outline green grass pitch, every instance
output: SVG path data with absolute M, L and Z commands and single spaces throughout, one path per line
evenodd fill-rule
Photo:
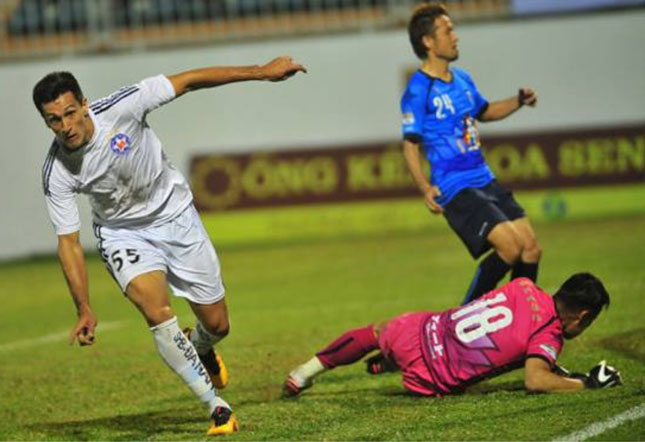
M 612 296 L 612 305 L 581 338 L 566 343 L 561 361 L 567 367 L 581 372 L 604 358 L 621 370 L 626 385 L 605 391 L 585 391 L 577 394 L 527 395 L 523 390 L 521 370 L 473 387 L 467 394 L 439 399 L 416 398 L 405 394 L 398 375 L 367 376 L 363 364 L 341 368 L 321 377 L 313 388 L 296 400 L 281 399 L 281 384 L 286 373 L 347 329 L 411 310 L 438 310 L 459 304 L 476 266 L 454 235 L 441 221 L 413 222 L 402 229 L 368 228 L 361 232 L 316 235 L 311 226 L 311 236 L 289 240 L 281 238 L 238 245 L 230 244 L 213 221 L 206 219 L 222 261 L 232 325 L 230 336 L 218 347 L 227 363 L 232 384 L 221 394 L 234 406 L 242 431 L 221 440 L 552 440 L 645 403 L 645 212 L 607 216 L 575 217 L 554 223 L 536 217 L 536 229 L 544 249 L 539 285 L 551 291 L 573 271 L 588 270 L 603 278 Z M 124 299 L 96 256 L 88 258 L 92 302 L 100 321 L 96 346 L 88 348 L 69 347 L 64 339 L 74 320 L 73 307 L 55 258 L 44 258 L 0 265 L 2 317 L 0 331 L 0 440 L 203 440 L 208 423 L 203 408 L 156 354 L 151 334 L 133 307 Z M 595 440 L 644 440 L 645 419 L 640 418 L 599 435 Z M 403 217 L 430 217 L 415 203 L 405 207 L 378 203 L 384 208 L 397 206 Z M 192 316 L 184 302 L 172 300 L 182 325 L 190 325 Z M 352 218 L 362 205 L 342 205 L 335 209 Z

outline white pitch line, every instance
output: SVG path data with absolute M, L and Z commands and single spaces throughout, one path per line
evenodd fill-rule
M 61 332 L 49 334 L 36 338 L 22 340 L 0 345 L 0 352 L 26 348 L 54 342 L 65 342 L 69 336 L 69 331 L 65 332 Z M 101 333 L 105 331 L 113 330 L 121 327 L 126 321 L 114 321 L 110 322 L 99 323 L 96 333 Z
M 645 402 L 624 412 L 614 416 L 601 422 L 595 423 L 583 429 L 560 438 L 554 439 L 554 442 L 564 442 L 583 441 L 603 433 L 606 431 L 616 427 L 627 421 L 634 420 L 645 417 Z

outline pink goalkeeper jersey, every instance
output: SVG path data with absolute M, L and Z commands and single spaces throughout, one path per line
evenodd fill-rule
M 540 357 L 552 364 L 556 359 L 563 345 L 562 327 L 557 315 L 552 297 L 538 288 L 530 279 L 519 278 L 464 306 L 441 313 L 430 313 L 422 323 L 421 336 L 422 350 L 425 362 L 435 384 L 436 393 L 455 393 L 474 383 L 523 366 L 526 356 Z

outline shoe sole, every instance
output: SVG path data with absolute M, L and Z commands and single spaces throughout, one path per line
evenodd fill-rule
M 206 434 L 209 436 L 213 436 L 231 434 L 239 431 L 239 425 L 237 421 L 232 414 L 227 423 L 219 426 L 211 425 Z
M 289 376 L 283 385 L 284 389 L 284 396 L 289 397 L 295 397 L 301 394 L 305 390 L 311 387 L 313 384 L 308 385 L 303 387 L 298 386 L 297 382 L 293 378 Z

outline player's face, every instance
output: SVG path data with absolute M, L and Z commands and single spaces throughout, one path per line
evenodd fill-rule
M 428 46 L 431 52 L 438 58 L 451 62 L 457 60 L 459 55 L 458 42 L 458 37 L 451 19 L 447 15 L 442 15 L 435 20 L 435 34 L 428 40 Z
M 87 99 L 84 98 L 80 104 L 72 92 L 65 92 L 59 96 L 53 101 L 43 104 L 42 109 L 43 116 L 48 127 L 54 132 L 59 143 L 65 147 L 74 150 L 83 146 L 90 140 L 93 133 L 93 124 L 89 115 L 87 107 Z
M 576 314 L 570 314 L 562 319 L 563 329 L 563 335 L 565 339 L 572 339 L 576 337 L 582 333 L 593 321 L 593 316 L 588 310 L 584 310 Z

